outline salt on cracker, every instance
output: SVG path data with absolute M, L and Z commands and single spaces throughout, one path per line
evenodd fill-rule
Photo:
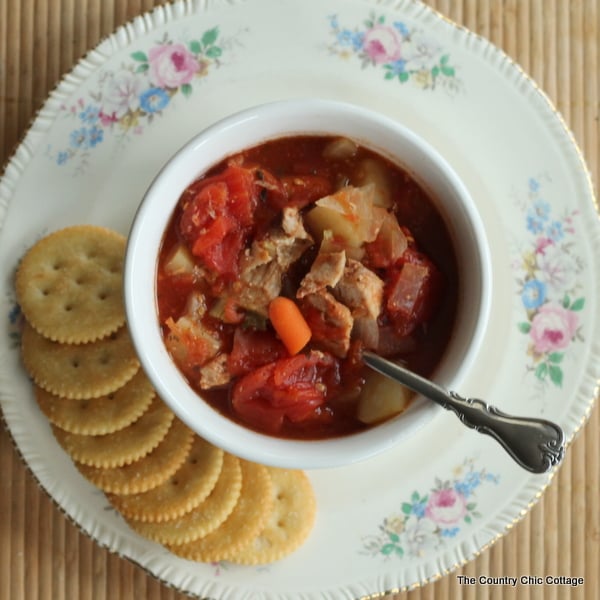
M 242 488 L 238 502 L 229 517 L 216 529 L 207 535 L 189 543 L 177 545 L 171 544 L 167 545 L 168 549 L 178 556 L 192 560 L 204 562 L 215 562 L 229 559 L 238 553 L 257 536 L 264 526 L 271 512 L 273 504 L 273 499 L 271 478 L 265 466 L 241 460 L 242 472 Z
M 225 452 L 221 472 L 214 488 L 208 497 L 199 505 L 188 513 L 177 519 L 155 523 L 146 523 L 130 519 L 128 521 L 129 525 L 143 537 L 164 544 L 181 544 L 188 543 L 204 536 L 219 527 L 232 512 L 240 496 L 242 481 L 242 474 L 239 458 Z
M 43 389 L 53 394 L 71 399 L 96 398 L 114 392 L 132 378 L 139 369 L 139 363 L 126 326 L 103 339 L 86 344 L 64 344 L 52 341 L 40 335 L 26 322 L 22 331 L 21 346 L 23 363 L 36 384 Z
M 264 564 L 280 560 L 294 551 L 303 543 L 312 529 L 315 520 L 316 508 L 316 502 L 313 489 L 308 478 L 304 472 L 296 470 L 273 468 L 269 467 L 273 488 L 273 506 L 266 524 L 262 531 L 247 545 L 241 550 L 230 557 L 231 561 L 239 564 L 252 565 Z
M 148 408 L 154 396 L 155 391 L 143 370 L 139 369 L 132 379 L 116 391 L 98 398 L 74 400 L 54 395 L 35 385 L 35 396 L 39 407 L 52 424 L 68 432 L 84 435 L 103 435 L 115 432 L 131 424 L 141 416 Z
M 100 468 L 76 463 L 77 467 L 84 477 L 103 491 L 122 495 L 143 493 L 166 482 L 183 463 L 188 455 L 191 447 L 194 434 L 183 422 L 175 418 L 165 437 L 153 451 L 140 459 L 122 467 L 108 468 Z
M 17 271 L 15 285 L 18 301 L 27 320 L 43 336 L 56 341 L 67 343 L 81 343 L 93 341 L 114 332 L 125 323 L 125 316 L 122 298 L 122 275 L 126 241 L 124 237 L 114 231 L 93 225 L 78 225 L 59 230 L 43 238 L 31 247 L 22 260 Z
M 146 522 L 160 522 L 178 518 L 191 511 L 206 499 L 215 486 L 222 468 L 224 452 L 196 435 L 191 449 L 184 463 L 167 481 L 149 491 L 140 494 L 124 495 L 108 494 L 108 498 L 112 505 L 126 518 Z
M 87 465 L 104 468 L 112 468 L 130 464 L 146 455 L 159 445 L 166 435 L 174 418 L 174 414 L 156 395 L 148 410 L 137 420 L 129 426 L 111 434 L 95 436 L 69 433 L 53 425 L 53 432 L 58 442 L 69 455 L 77 462 Z

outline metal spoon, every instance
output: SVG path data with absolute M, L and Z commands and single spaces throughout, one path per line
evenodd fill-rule
M 545 473 L 560 462 L 564 456 L 564 432 L 557 424 L 543 419 L 511 416 L 488 404 L 479 399 L 464 398 L 452 391 L 448 391 L 428 380 L 397 364 L 368 351 L 363 351 L 363 360 L 367 365 L 382 374 L 395 380 L 416 392 L 434 401 L 446 409 L 452 410 L 466 426 L 488 435 L 497 440 L 520 466 L 533 473 Z

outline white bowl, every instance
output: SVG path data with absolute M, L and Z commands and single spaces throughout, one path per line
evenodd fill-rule
M 441 409 L 426 399 L 417 398 L 406 411 L 397 417 L 360 433 L 324 440 L 289 440 L 258 433 L 234 422 L 216 411 L 189 386 L 165 349 L 157 317 L 155 282 L 158 255 L 165 229 L 183 190 L 211 167 L 226 157 L 270 139 L 299 134 L 327 134 L 347 136 L 391 159 L 409 172 L 432 194 L 452 236 L 458 262 L 459 288 L 457 314 L 452 337 L 433 377 L 443 387 L 456 389 L 473 365 L 487 324 L 491 295 L 491 271 L 489 250 L 477 209 L 465 186 L 446 161 L 435 149 L 400 123 L 364 108 L 343 103 L 314 99 L 271 102 L 230 116 L 199 133 L 170 159 L 148 189 L 137 212 L 129 235 L 124 276 L 124 296 L 129 329 L 143 367 L 161 397 L 190 428 L 214 444 L 245 459 L 275 466 L 305 469 L 343 466 L 371 457 L 393 446 L 427 424 Z

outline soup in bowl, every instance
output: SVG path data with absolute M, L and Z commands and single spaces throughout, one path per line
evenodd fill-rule
M 331 101 L 307 100 L 280 102 L 253 108 L 228 118 L 202 132 L 173 157 L 152 183 L 134 220 L 126 255 L 125 298 L 129 326 L 140 360 L 164 401 L 198 434 L 238 456 L 266 464 L 298 468 L 331 467 L 358 461 L 379 453 L 426 424 L 440 409 L 364 366 L 360 357 L 364 348 L 397 361 L 445 386 L 456 386 L 470 367 L 480 342 L 489 309 L 490 282 L 489 257 L 481 222 L 469 193 L 444 159 L 428 144 L 397 122 L 356 106 Z

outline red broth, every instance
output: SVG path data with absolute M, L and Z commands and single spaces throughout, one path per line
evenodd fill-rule
M 284 438 L 315 439 L 347 435 L 370 427 L 356 416 L 366 378 L 375 376 L 360 361 L 361 350 L 368 348 L 403 363 L 420 374 L 429 375 L 440 360 L 451 334 L 457 301 L 457 267 L 449 233 L 429 194 L 406 171 L 379 155 L 346 139 L 323 136 L 296 136 L 266 142 L 223 161 L 185 189 L 165 232 L 157 269 L 157 308 L 165 343 L 175 363 L 201 397 L 226 416 L 250 428 Z M 301 351 L 291 356 L 269 320 L 269 303 L 278 295 L 294 300 L 311 331 L 312 338 Z

